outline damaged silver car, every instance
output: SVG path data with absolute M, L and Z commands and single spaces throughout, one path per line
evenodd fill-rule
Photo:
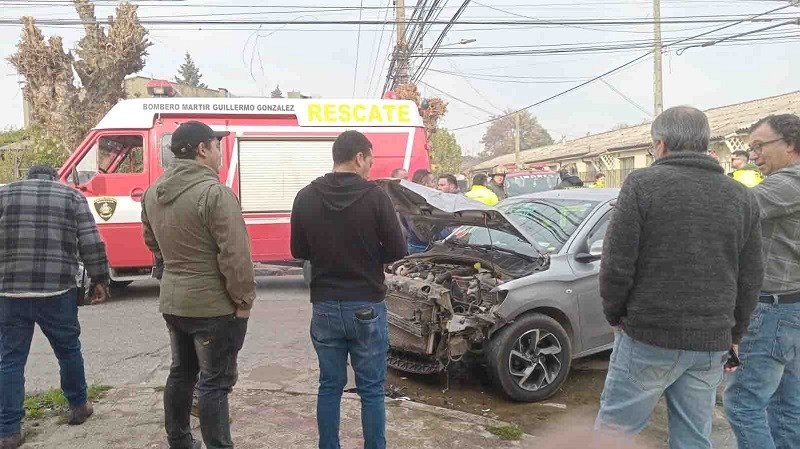
M 580 189 L 548 191 L 510 198 L 495 207 L 489 207 L 460 195 L 444 193 L 405 181 L 384 179 L 379 181 L 412 231 L 432 244 L 426 251 L 410 256 L 389 266 L 386 275 L 390 343 L 389 366 L 400 371 L 427 374 L 445 371 L 451 363 L 472 359 L 485 364 L 494 383 L 512 400 L 529 402 L 543 400 L 554 394 L 566 379 L 573 359 L 610 349 L 613 343 L 613 331 L 604 318 L 598 284 L 602 242 L 619 189 Z

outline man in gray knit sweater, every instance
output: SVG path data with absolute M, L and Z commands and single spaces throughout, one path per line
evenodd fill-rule
M 600 278 L 600 289 L 607 321 L 617 329 L 612 357 L 595 426 L 598 430 L 608 430 L 634 434 L 643 430 L 661 396 L 665 395 L 669 411 L 670 448 L 701 449 L 711 448 L 709 439 L 717 388 L 721 383 L 728 352 L 741 339 L 757 301 L 763 277 L 759 209 L 753 194 L 744 186 L 725 175 L 717 161 L 706 155 L 710 136 L 709 121 L 701 111 L 688 107 L 676 107 L 663 112 L 652 124 L 653 154 L 656 160 L 652 167 L 631 173 L 623 185 L 605 239 Z

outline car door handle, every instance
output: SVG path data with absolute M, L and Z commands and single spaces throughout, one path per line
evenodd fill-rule
M 142 198 L 144 193 L 144 190 L 140 188 L 135 188 L 130 192 L 130 197 L 135 201 L 141 201 Z

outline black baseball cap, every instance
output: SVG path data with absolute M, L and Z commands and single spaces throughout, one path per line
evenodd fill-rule
M 171 144 L 171 151 L 177 155 L 184 154 L 190 151 L 196 150 L 200 143 L 204 143 L 214 138 L 219 139 L 228 136 L 231 132 L 223 131 L 215 131 L 207 125 L 198 121 L 188 121 L 183 123 L 176 129 L 172 135 Z

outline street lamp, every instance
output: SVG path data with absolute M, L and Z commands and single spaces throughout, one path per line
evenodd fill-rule
M 461 39 L 460 41 L 453 43 L 440 45 L 439 48 L 454 46 L 460 45 L 464 45 L 473 43 L 477 41 L 477 39 L 473 38 L 468 38 L 466 39 Z

